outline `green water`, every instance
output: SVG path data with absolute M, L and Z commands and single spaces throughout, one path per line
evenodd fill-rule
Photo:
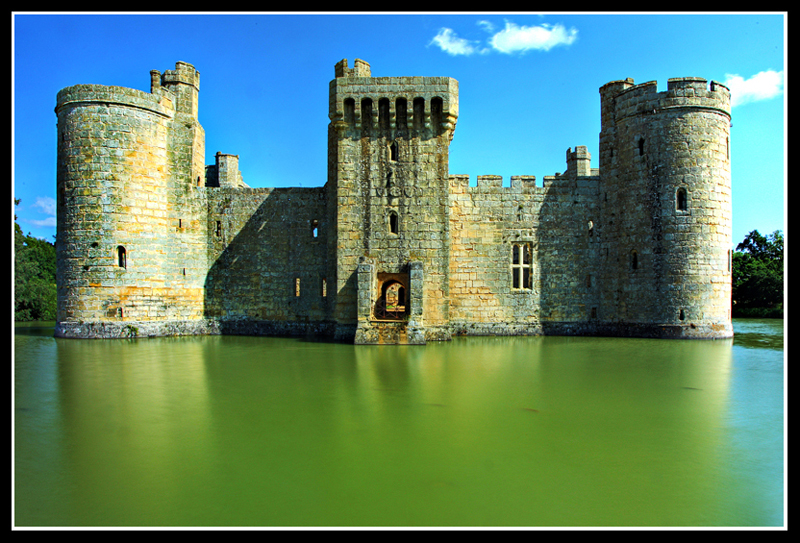
M 740 320 L 734 322 L 735 340 L 697 341 L 542 337 L 512 338 L 462 338 L 420 346 L 356 346 L 287 339 L 221 336 L 132 340 L 73 340 L 52 338 L 52 327 L 17 326 L 15 337 L 14 390 L 14 526 L 30 526 L 423 526 L 784 526 L 784 377 L 783 320 Z

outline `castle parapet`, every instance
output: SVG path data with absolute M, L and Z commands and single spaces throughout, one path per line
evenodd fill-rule
M 525 175 L 511 176 L 510 181 L 510 186 L 503 186 L 503 177 L 498 175 L 481 175 L 476 178 L 477 182 L 477 186 L 470 186 L 470 176 L 465 174 L 449 175 L 449 182 L 451 189 L 456 192 L 489 193 L 501 193 L 499 192 L 531 194 L 542 188 L 536 186 L 536 176 L 530 175 Z
M 451 138 L 458 118 L 458 81 L 448 77 L 372 77 L 369 64 L 357 58 L 352 69 L 347 66 L 348 60 L 344 59 L 335 65 L 336 78 L 330 82 L 329 116 L 332 127 L 354 136 L 381 134 L 392 138 L 399 134 L 416 135 L 437 135 L 447 130 Z
M 57 97 L 56 113 L 64 106 L 83 104 L 99 104 L 116 105 L 150 111 L 163 117 L 170 118 L 174 117 L 175 109 L 175 95 L 168 91 L 155 94 L 149 93 L 139 90 L 122 87 L 91 84 L 79 84 L 62 89 L 58 92 Z
M 634 115 L 654 113 L 664 109 L 681 108 L 700 108 L 714 110 L 724 115 L 730 116 L 730 91 L 726 86 L 718 82 L 695 77 L 669 78 L 666 91 L 659 93 L 656 80 L 634 85 L 632 78 L 608 83 L 600 88 L 604 126 L 610 126 L 609 122 Z M 608 115 L 613 113 L 613 118 Z

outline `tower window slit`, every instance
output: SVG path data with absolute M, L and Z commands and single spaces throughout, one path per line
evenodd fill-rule
M 118 267 L 127 268 L 127 252 L 124 246 L 117 246 L 117 259 Z
M 679 211 L 685 211 L 688 209 L 688 205 L 687 192 L 685 188 L 682 187 L 677 189 L 676 196 L 676 209 Z

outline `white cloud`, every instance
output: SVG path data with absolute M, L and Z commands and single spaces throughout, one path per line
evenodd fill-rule
M 445 52 L 451 55 L 469 55 L 482 51 L 478 49 L 478 42 L 457 37 L 456 33 L 451 28 L 442 28 L 439 32 L 433 39 L 431 43 L 436 45 Z
M 484 20 L 480 20 L 477 24 L 482 27 L 485 31 L 489 33 L 493 33 L 495 28 L 493 24 L 491 22 Z
M 492 36 L 490 43 L 495 50 L 504 53 L 524 52 L 532 49 L 547 51 L 556 46 L 572 44 L 577 38 L 578 31 L 573 28 L 568 30 L 561 24 L 552 25 L 544 24 L 537 26 L 520 26 L 507 21 L 504 29 Z
M 784 71 L 777 72 L 773 70 L 767 70 L 758 73 L 747 80 L 737 74 L 726 74 L 725 85 L 731 90 L 731 106 L 733 107 L 751 102 L 770 99 L 780 95 L 783 91 Z
M 39 208 L 47 215 L 56 216 L 56 202 L 53 198 L 47 197 L 37 197 L 36 202 L 30 207 L 35 208 Z
M 57 226 L 56 217 L 52 216 L 42 220 L 30 220 L 24 221 L 34 225 L 38 227 L 53 227 Z
M 577 39 L 578 31 L 573 28 L 568 30 L 561 24 L 552 25 L 544 24 L 537 26 L 522 26 L 506 21 L 505 26 L 502 30 L 496 32 L 493 24 L 485 19 L 477 22 L 478 26 L 488 33 L 493 35 L 489 39 L 489 47 L 482 46 L 480 41 L 461 38 L 450 28 L 441 28 L 437 35 L 432 39 L 431 44 L 435 44 L 443 51 L 451 55 L 462 55 L 483 54 L 492 50 L 502 53 L 509 54 L 531 50 L 540 50 L 547 51 L 554 47 L 562 45 L 570 45 Z

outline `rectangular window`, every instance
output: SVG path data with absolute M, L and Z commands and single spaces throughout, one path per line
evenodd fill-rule
M 510 268 L 512 277 L 512 289 L 523 289 L 530 290 L 532 287 L 532 280 L 531 275 L 532 261 L 531 246 L 527 243 L 514 243 L 511 247 L 512 251 Z
M 295 297 L 299 297 L 300 295 L 300 278 L 298 277 L 296 278 L 295 279 Z

